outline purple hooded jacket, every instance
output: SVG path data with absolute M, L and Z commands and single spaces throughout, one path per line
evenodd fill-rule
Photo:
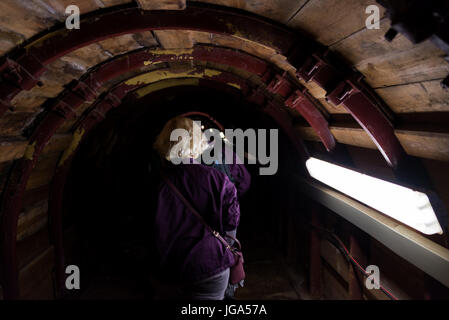
M 155 222 L 156 251 L 159 256 L 161 270 L 173 281 L 179 283 L 191 283 L 214 275 L 234 265 L 234 258 L 232 253 L 213 235 L 185 205 L 178 197 L 166 182 L 162 180 L 159 188 Z M 202 216 L 211 228 L 223 235 L 227 232 L 237 228 L 240 218 L 240 211 L 236 188 L 225 174 L 211 167 L 196 163 L 174 165 L 166 160 L 163 170 L 166 176 L 179 190 L 183 195 Z

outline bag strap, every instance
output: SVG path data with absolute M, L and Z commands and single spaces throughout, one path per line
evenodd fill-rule
M 218 240 L 228 249 L 232 251 L 231 247 L 227 241 L 216 231 L 212 229 L 198 212 L 182 194 L 179 190 L 165 175 L 161 170 L 161 173 L 162 177 L 169 186 L 175 193 L 180 199 L 200 221 Z M 238 240 L 237 243 L 239 243 Z

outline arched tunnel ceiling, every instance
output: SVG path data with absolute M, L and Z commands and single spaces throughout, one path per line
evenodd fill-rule
M 344 108 L 343 104 L 335 105 L 326 99 L 325 83 L 296 78 L 297 66 L 290 57 L 294 44 L 284 40 L 294 39 L 295 34 L 275 24 L 271 30 L 278 30 L 280 35 L 285 32 L 285 38 L 271 38 L 279 41 L 270 47 L 270 35 L 245 33 L 245 26 L 222 20 L 215 25 L 222 33 L 194 30 L 190 21 L 180 30 L 169 28 L 133 32 L 97 41 L 52 59 L 39 79 L 41 83 L 33 83 L 28 90 L 22 90 L 9 101 L 0 101 L 10 107 L 0 119 L 0 171 L 8 172 L 14 160 L 20 160 L 15 164 L 12 177 L 1 187 L 16 192 L 9 200 L 1 204 L 4 211 L 16 213 L 2 217 L 2 228 L 17 224 L 17 219 L 27 192 L 52 183 L 53 172 L 63 152 L 68 157 L 82 136 L 78 121 L 92 115 L 91 105 L 101 105 L 97 97 L 129 83 L 134 76 L 144 73 L 136 81 L 143 85 L 167 78 L 202 78 L 222 82 L 219 78 L 225 75 L 225 83 L 239 88 L 255 101 L 264 105 L 273 100 L 275 113 L 282 112 L 280 122 L 291 124 L 286 114 L 297 119 L 304 117 L 307 121 L 291 126 L 289 137 L 324 142 L 328 149 L 333 149 L 333 139 L 340 143 L 372 149 L 379 147 L 379 142 L 372 139 L 372 128 L 365 125 L 366 133 L 349 114 L 364 115 L 361 110 Z M 428 41 L 416 46 L 400 35 L 391 43 L 384 41 L 383 36 L 389 27 L 389 20 L 382 17 L 380 30 L 366 30 L 363 12 L 372 1 L 279 0 L 275 1 L 217 0 L 201 2 L 240 9 L 271 19 L 299 31 L 342 55 L 347 62 L 365 76 L 366 82 L 387 104 L 378 103 L 382 110 L 373 109 L 382 126 L 376 129 L 377 133 L 391 130 L 390 134 L 381 138 L 387 151 L 386 158 L 394 165 L 396 161 L 389 156 L 401 153 L 403 147 L 410 156 L 449 161 L 449 137 L 444 122 L 435 121 L 431 113 L 440 112 L 444 117 L 449 110 L 449 94 L 440 87 L 439 82 L 449 74 L 449 67 L 443 52 Z M 30 48 L 36 49 L 44 42 L 43 53 L 52 37 L 45 31 L 63 21 L 65 8 L 72 1 L 60 0 L 8 0 L 0 2 L 0 53 L 13 59 L 19 57 L 13 49 L 25 43 L 25 57 Z M 153 55 L 132 68 L 105 79 L 96 89 L 98 95 L 92 95 L 81 86 L 71 90 L 79 78 L 84 83 L 94 84 L 85 75 L 121 54 L 128 64 L 130 53 L 142 48 L 154 48 L 146 52 Z M 105 8 L 128 4 L 132 8 L 136 2 L 123 0 L 76 0 L 82 12 L 98 17 L 103 14 Z M 242 59 L 246 56 L 250 57 L 247 65 L 237 65 L 238 61 L 224 55 L 213 55 L 208 59 L 195 54 L 208 47 L 231 48 Z M 81 96 L 75 103 L 74 117 L 63 118 L 47 110 L 72 113 L 71 104 L 64 100 L 57 109 L 53 109 L 63 97 Z M 8 257 L 14 270 L 13 245 L 9 247 L 16 238 L 16 231 L 1 250 L 9 250 Z M 427 120 L 418 120 L 415 127 L 411 113 L 433 121 L 423 129 L 419 125 Z M 114 105 L 114 96 L 108 95 L 105 99 L 109 104 L 104 111 Z M 169 9 L 179 1 L 166 1 Z M 64 37 L 75 34 L 76 30 L 67 33 L 63 29 Z M 363 123 L 368 123 L 365 118 L 354 117 Z M 195 7 L 195 3 L 187 3 L 187 9 Z M 290 44 L 283 53 L 282 46 Z M 390 119 L 396 127 L 389 127 Z M 49 51 L 49 56 L 57 54 Z M 167 9 L 159 7 L 150 9 Z

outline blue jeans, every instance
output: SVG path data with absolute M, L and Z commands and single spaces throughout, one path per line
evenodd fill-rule
M 182 296 L 188 299 L 197 300 L 223 300 L 225 296 L 225 292 L 228 287 L 230 271 L 229 267 L 223 271 L 217 274 L 205 279 L 196 282 L 181 289 Z

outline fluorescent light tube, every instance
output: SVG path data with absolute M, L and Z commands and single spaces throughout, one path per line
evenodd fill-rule
M 442 235 L 442 230 L 428 197 L 425 193 L 417 191 L 386 181 L 376 178 L 321 160 L 311 157 L 306 162 L 306 166 L 311 176 L 316 179 L 381 212 L 425 234 L 429 235 L 438 233 Z

